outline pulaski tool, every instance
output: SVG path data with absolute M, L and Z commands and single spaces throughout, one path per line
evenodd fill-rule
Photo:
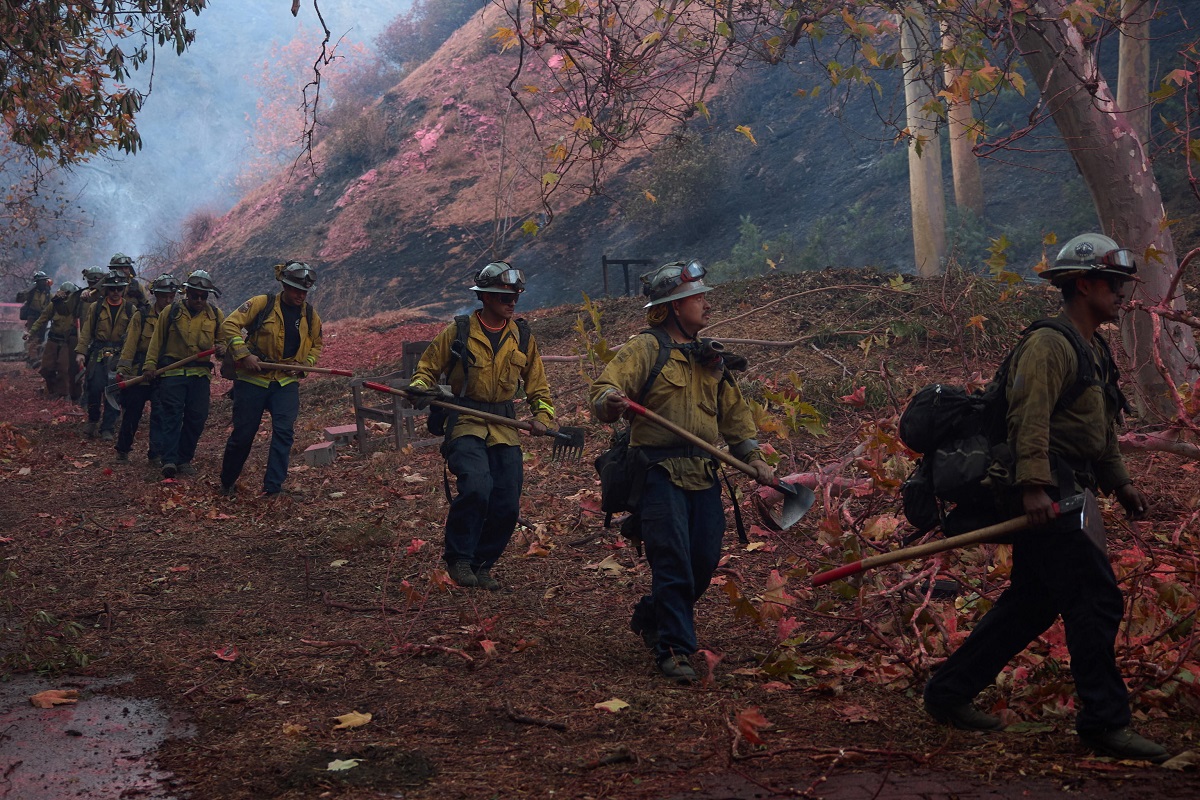
M 813 576 L 812 585 L 819 586 L 877 567 L 902 561 L 922 558 L 944 551 L 970 545 L 995 541 L 1005 535 L 1030 528 L 1030 523 L 1026 514 L 1006 521 L 959 535 L 862 559 Z M 1107 552 L 1103 521 L 1095 495 L 1086 489 L 1083 493 L 1066 498 L 1055 504 L 1057 517 L 1043 529 L 1045 535 L 1052 536 L 1058 533 L 1079 530 L 1085 534 L 1090 542 L 1102 552 Z
M 786 530 L 798 522 L 807 512 L 815 501 L 815 494 L 805 486 L 784 483 L 777 480 L 769 486 L 783 495 L 783 506 L 779 512 L 769 512 L 764 520 L 767 525 L 778 531 Z M 754 469 L 728 452 L 720 449 L 692 433 L 626 397 L 627 407 L 636 414 L 673 433 L 688 442 L 700 448 L 722 462 L 752 477 L 756 476 Z
M 117 410 L 121 408 L 116 393 L 120 390 L 143 383 L 147 380 L 147 376 L 143 374 L 126 380 L 119 378 L 116 382 L 106 385 L 104 392 L 106 402 L 113 408 Z M 155 377 L 170 370 L 180 368 L 211 355 L 215 353 L 215 347 L 199 352 L 178 361 L 155 370 L 154 373 Z

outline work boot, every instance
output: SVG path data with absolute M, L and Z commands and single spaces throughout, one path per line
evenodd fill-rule
M 219 491 L 220 495 L 227 498 L 234 498 L 237 492 L 236 483 L 232 484 L 221 484 Z
M 129 459 L 128 451 L 116 451 L 116 461 L 122 463 L 128 463 Z
M 1002 729 L 1003 725 L 999 718 L 981 711 L 970 702 L 966 702 L 955 705 L 942 705 L 934 704 L 926 700 L 924 704 L 925 709 L 934 720 L 961 730 L 994 731 Z
M 89 422 L 85 425 L 83 433 L 88 438 L 94 438 L 97 432 L 98 422 Z
M 698 678 L 697 673 L 686 656 L 667 656 L 658 661 L 658 667 L 664 676 L 680 684 L 693 684 Z
M 641 637 L 646 647 L 652 650 L 656 648 L 659 638 L 657 627 L 653 626 L 644 625 L 642 621 L 636 617 L 631 619 L 630 628 L 633 632 Z
M 501 585 L 490 573 L 490 568 L 484 567 L 475 571 L 475 576 L 478 587 L 490 591 L 500 591 Z
M 177 465 L 177 472 L 182 475 L 187 476 L 194 476 L 197 472 L 195 467 L 190 463 L 185 463 Z
M 161 472 L 162 477 L 169 479 L 173 478 L 177 475 L 178 467 L 173 463 L 168 462 L 163 464 Z
M 113 441 L 115 437 L 114 438 L 114 433 L 110 430 L 102 430 L 100 433 L 100 439 L 103 441 Z
M 457 561 L 450 565 L 448 572 L 450 578 L 458 585 L 462 587 L 474 588 L 479 586 L 478 579 L 473 571 L 469 562 L 465 561 Z
M 161 458 L 156 456 L 148 458 L 147 466 L 151 469 L 160 470 L 163 465 Z
M 1141 760 L 1160 764 L 1171 756 L 1164 747 L 1141 736 L 1127 726 L 1118 729 L 1104 732 L 1079 733 L 1080 738 L 1085 747 L 1102 756 L 1108 756 L 1123 760 Z

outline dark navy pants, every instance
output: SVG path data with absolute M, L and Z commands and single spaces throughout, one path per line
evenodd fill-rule
M 114 432 L 121 411 L 110 406 L 104 399 L 104 391 L 108 383 L 109 376 L 106 365 L 107 359 L 103 359 L 94 354 L 85 365 L 86 372 L 85 387 L 87 402 L 87 410 L 89 422 L 100 422 L 100 432 Z
M 128 453 L 132 450 L 133 442 L 147 402 L 151 402 L 150 429 L 154 429 L 156 420 L 161 414 L 159 403 L 154 399 L 155 385 L 146 383 L 141 383 L 122 390 L 120 394 L 122 413 L 121 423 L 116 442 L 115 449 L 119 452 Z M 153 439 L 151 436 L 148 458 L 152 459 L 156 457 Z
M 694 605 L 707 589 L 720 558 L 725 522 L 719 481 L 704 490 L 688 491 L 675 486 L 663 467 L 651 467 L 647 473 L 641 505 L 643 546 L 652 574 L 651 593 L 640 599 L 634 609 L 632 623 L 636 630 L 657 630 L 659 639 L 655 655 L 658 660 L 670 655 L 692 655 L 698 648 L 694 619 Z
M 271 412 L 272 434 L 263 488 L 266 493 L 278 493 L 287 475 L 291 449 L 294 439 L 294 426 L 299 410 L 299 384 L 294 382 L 282 387 L 276 380 L 265 388 L 247 381 L 237 380 L 233 391 L 232 431 L 225 446 L 221 470 L 221 482 L 223 486 L 232 486 L 239 476 L 250 453 L 265 412 Z
M 158 380 L 155 398 L 161 407 L 160 425 L 156 430 L 152 414 L 151 448 L 162 460 L 164 464 L 186 464 L 193 459 L 198 441 L 207 421 L 210 404 L 210 382 L 207 376 L 169 376 Z
M 1003 667 L 1062 616 L 1072 673 L 1081 703 L 1075 725 L 1079 733 L 1098 733 L 1127 726 L 1130 720 L 1127 690 L 1115 663 L 1114 644 L 1123 615 L 1123 599 L 1107 555 L 1091 544 L 1083 532 L 1032 531 L 1019 536 L 1013 545 L 1011 584 L 960 647 L 934 674 L 924 690 L 927 702 L 937 705 L 956 705 L 970 700 L 992 683 Z
M 457 492 L 451 503 L 445 528 L 444 560 L 449 564 L 459 561 L 469 561 L 474 568 L 490 567 L 498 560 L 506 548 L 518 521 L 523 478 L 522 452 L 520 446 L 496 445 L 488 447 L 481 438 L 473 436 L 461 436 L 446 443 L 443 450 L 449 471 L 455 476 Z

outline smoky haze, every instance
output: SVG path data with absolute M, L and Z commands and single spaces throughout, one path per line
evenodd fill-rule
M 190 213 L 201 210 L 223 215 L 241 195 L 235 184 L 242 163 L 253 156 L 253 131 L 261 89 L 255 77 L 275 46 L 290 42 L 303 30 L 316 60 L 322 34 L 311 0 L 302 3 L 298 17 L 292 17 L 288 0 L 256 0 L 244 2 L 217 0 L 189 23 L 197 30 L 194 44 L 180 57 L 172 51 L 158 52 L 151 86 L 148 65 L 131 76 L 131 83 L 150 93 L 137 120 L 144 147 L 135 155 L 100 158 L 77 168 L 67 181 L 66 194 L 74 198 L 85 224 L 73 241 L 55 240 L 46 245 L 46 266 L 56 279 L 78 281 L 82 267 L 105 264 L 115 251 L 138 257 L 181 238 L 182 223 Z M 320 0 L 320 9 L 334 41 L 344 39 L 338 53 L 350 52 L 349 43 L 372 48 L 375 37 L 398 15 L 408 10 L 412 0 Z M 295 75 L 295 103 L 301 103 L 300 91 L 311 75 Z

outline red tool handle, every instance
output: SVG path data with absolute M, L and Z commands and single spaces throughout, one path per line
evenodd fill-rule
M 1029 527 L 1030 523 L 1027 514 L 1000 523 L 956 536 L 863 559 L 814 575 L 812 579 L 813 586 L 821 586 L 873 568 L 901 561 L 915 559 L 964 546 L 988 541 L 1009 533 Z M 1054 503 L 1054 513 L 1059 514 L 1059 503 Z

